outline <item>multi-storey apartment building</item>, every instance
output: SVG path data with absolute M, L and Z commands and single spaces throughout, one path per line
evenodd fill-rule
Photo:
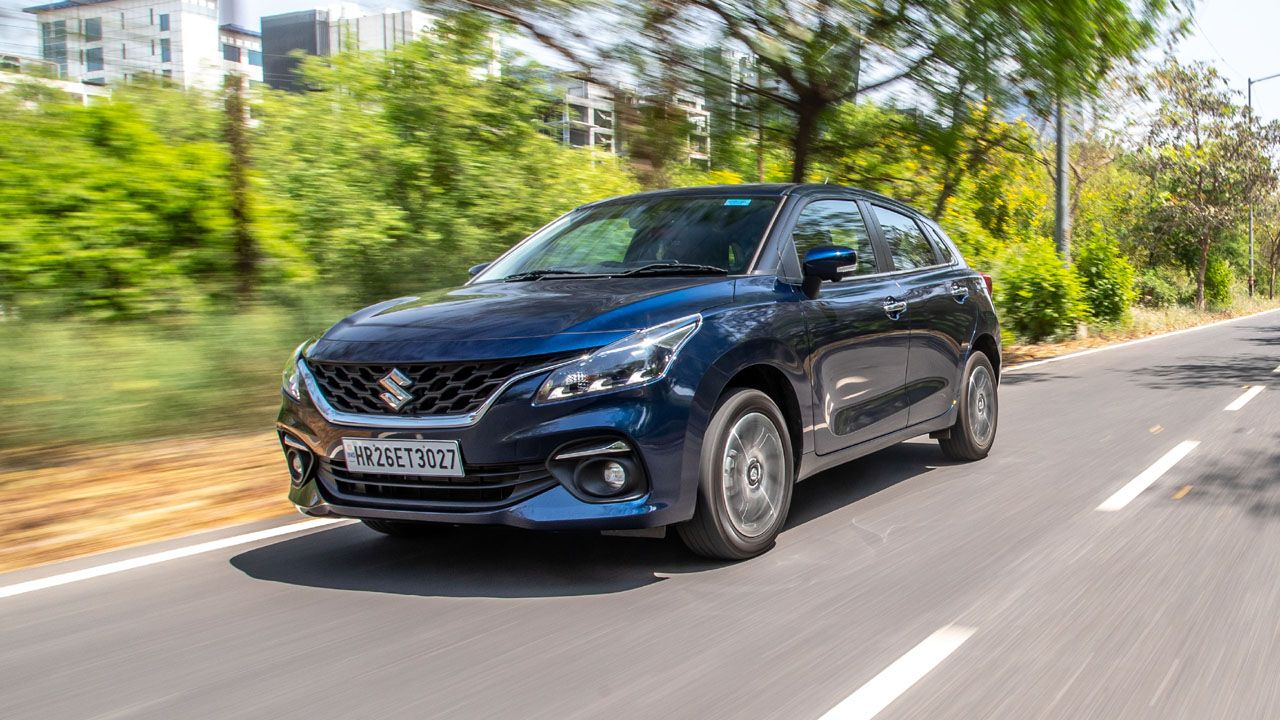
M 38 17 L 42 58 L 56 64 L 63 79 L 101 85 L 127 81 L 141 74 L 168 78 L 186 87 L 219 88 L 226 74 L 235 73 L 260 82 L 262 78 L 261 39 L 251 31 L 231 25 L 219 26 L 217 0 L 66 0 L 24 9 Z
M 564 77 L 554 79 L 552 84 L 557 90 L 560 107 L 548 119 L 548 128 L 562 143 L 571 147 L 592 148 L 616 154 L 626 154 L 626 142 L 619 125 L 615 94 L 608 88 L 579 78 Z M 691 127 L 686 147 L 687 159 L 692 163 L 705 166 L 710 162 L 710 114 L 702 97 L 687 93 L 678 93 L 669 100 L 686 113 Z M 630 93 L 622 102 L 637 103 L 651 102 L 654 98 L 646 98 Z
M 413 10 L 375 12 L 356 4 L 346 3 L 324 8 L 266 16 L 261 19 L 263 48 L 266 54 L 265 79 L 270 86 L 278 89 L 301 90 L 295 72 L 299 60 L 290 54 L 297 50 L 307 55 L 325 56 L 344 51 L 387 51 L 416 39 L 433 26 L 436 17 L 424 12 Z

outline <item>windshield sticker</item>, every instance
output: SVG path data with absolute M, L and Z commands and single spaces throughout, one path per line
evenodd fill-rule
M 733 198 L 724 200 L 724 206 L 747 206 L 751 204 L 751 199 L 738 199 Z

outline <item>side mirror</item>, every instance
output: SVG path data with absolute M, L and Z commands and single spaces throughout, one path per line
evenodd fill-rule
M 491 263 L 485 262 L 487 263 L 482 263 L 471 266 L 467 271 L 469 276 L 474 276 L 485 270 Z
M 811 297 L 816 296 L 819 284 L 823 281 L 838 281 L 847 274 L 856 270 L 857 262 L 857 251 L 847 247 L 831 245 L 825 245 L 809 249 L 805 254 L 802 265 L 805 292 Z

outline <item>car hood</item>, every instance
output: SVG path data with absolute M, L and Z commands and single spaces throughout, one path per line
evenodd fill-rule
M 734 281 L 728 277 L 689 277 L 592 278 L 482 283 L 384 302 L 356 312 L 333 326 L 306 354 L 309 359 L 355 362 L 398 363 L 558 354 L 602 346 L 636 330 L 727 303 L 733 299 Z

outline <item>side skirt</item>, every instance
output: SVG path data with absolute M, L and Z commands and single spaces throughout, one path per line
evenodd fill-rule
M 797 481 L 801 481 L 830 468 L 844 464 L 890 446 L 922 435 L 940 433 L 945 431 L 953 425 L 959 409 L 954 406 L 951 411 L 931 420 L 915 424 L 898 431 L 837 451 L 822 455 L 807 453 L 801 459 Z

